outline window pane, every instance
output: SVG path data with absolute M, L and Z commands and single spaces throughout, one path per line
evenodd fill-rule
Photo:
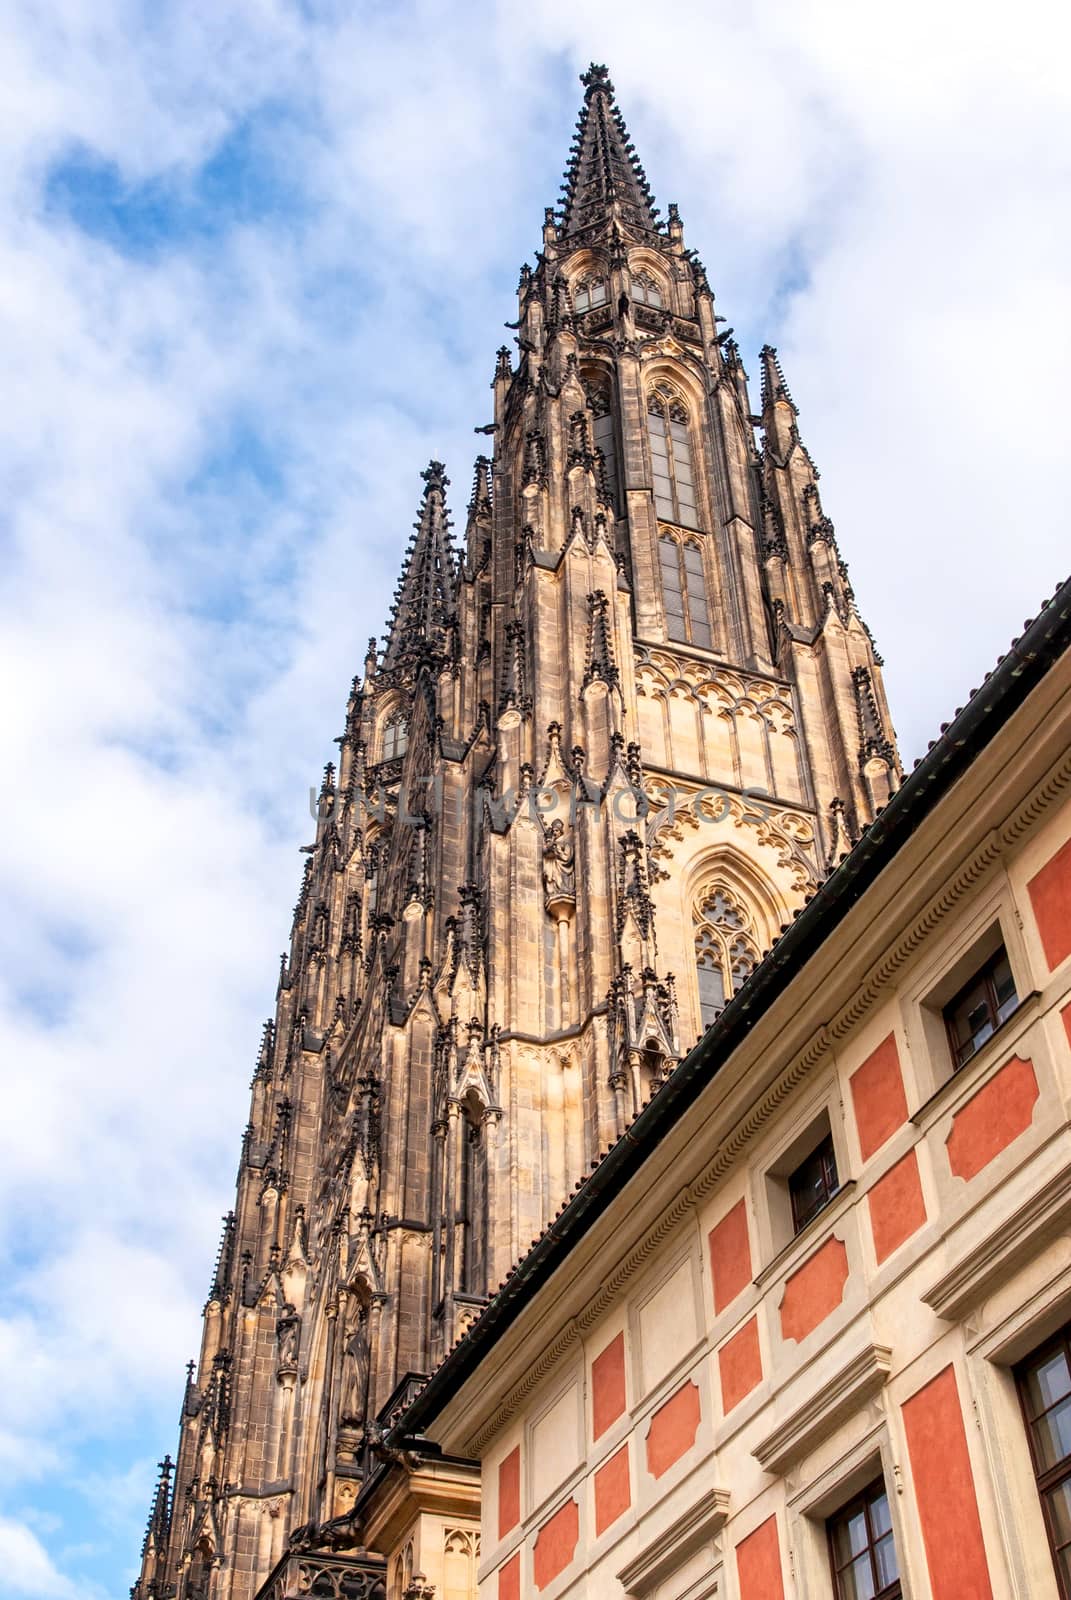
M 712 635 L 709 625 L 706 621 L 698 622 L 692 621 L 692 642 L 698 647 L 704 649 L 713 649 Z
M 872 1530 L 873 1534 L 879 1539 L 891 1531 L 891 1519 L 887 1495 L 883 1487 L 869 1500 L 869 1506 Z
M 1071 1593 L 1071 1548 L 1064 1548 L 1058 1552 L 1056 1559 L 1061 1576 L 1063 1593 Z
M 669 639 L 675 642 L 688 643 L 683 617 L 671 614 L 667 619 L 667 632 Z
M 722 970 L 713 953 L 708 950 L 700 958 L 697 969 L 698 973 L 701 1017 L 705 1029 L 717 1018 L 725 1004 L 725 988 Z
M 983 980 L 972 985 L 956 1005 L 950 1018 L 957 1049 L 957 1060 L 961 1064 L 977 1051 L 993 1031 L 993 1023 L 990 1013 L 987 984 Z
M 1041 1361 L 1028 1372 L 1027 1381 L 1031 1415 L 1035 1416 L 1071 1393 L 1071 1376 L 1065 1351 L 1059 1350 Z
M 661 294 L 659 289 L 655 284 L 651 284 L 646 287 L 646 297 L 649 304 L 656 307 L 661 307 L 663 303 Z
M 1057 1544 L 1061 1545 L 1071 1542 L 1071 1479 L 1065 1479 L 1049 1492 L 1047 1497 L 1052 1530 Z
M 694 543 L 689 541 L 683 547 L 685 566 L 689 574 L 697 574 L 701 576 L 703 571 L 702 554 L 698 546 Z
M 993 972 L 993 980 L 997 1002 L 997 1021 L 1002 1022 L 1016 1009 L 1018 1002 L 1014 981 L 1006 954 L 998 960 Z
M 658 515 L 669 521 L 674 520 L 675 513 L 672 501 L 667 495 L 656 488 L 655 495 L 656 510 Z
M 1034 1426 L 1035 1438 L 1038 1448 L 1038 1454 L 1044 1468 L 1050 1468 L 1071 1454 L 1071 1398 L 1066 1398 L 1038 1419 Z
M 839 1584 L 843 1600 L 872 1600 L 876 1592 L 871 1563 L 869 1555 L 864 1554 L 839 1573 Z
M 838 1567 L 867 1548 L 866 1520 L 862 1505 L 845 1515 L 838 1517 L 834 1532 L 834 1543 Z
M 898 1564 L 893 1536 L 891 1532 L 876 1542 L 874 1549 L 874 1559 L 879 1589 L 883 1589 L 899 1577 Z
M 590 293 L 591 306 L 597 306 L 605 303 L 607 296 L 607 289 L 604 281 L 599 281 L 591 286 Z

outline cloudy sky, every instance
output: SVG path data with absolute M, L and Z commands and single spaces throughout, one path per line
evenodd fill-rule
M 0 1584 L 6 1596 L 115 1597 L 132 1581 L 157 1458 L 173 1444 L 185 1361 L 195 1351 L 221 1214 L 229 1205 L 249 1080 L 310 832 L 308 797 L 340 728 L 347 686 L 383 618 L 429 456 L 447 460 L 460 522 L 497 346 L 560 179 L 588 60 L 605 60 L 659 202 L 676 201 L 755 378 L 760 343 L 777 343 L 860 602 L 887 660 L 888 685 L 905 755 L 913 759 L 1066 571 L 1069 180 L 1066 8 L 1051 3 L 676 0 L 676 4 L 371 0 L 0 0 L 0 348 L 5 391 L 0 443 L 5 814 L 0 834 L 0 1041 L 6 1090 L 0 1120 Z

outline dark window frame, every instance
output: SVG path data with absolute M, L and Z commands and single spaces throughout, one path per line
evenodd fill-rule
M 871 1508 L 880 1497 L 889 1505 L 888 1490 L 883 1476 L 879 1475 L 842 1507 L 826 1520 L 827 1545 L 836 1600 L 850 1600 L 841 1581 L 841 1573 L 848 1569 L 864 1552 L 860 1551 L 838 1567 L 835 1534 L 837 1525 L 844 1523 L 861 1509 L 864 1515 L 867 1539 L 865 1553 L 870 1556 L 871 1576 L 875 1586 L 873 1600 L 902 1600 L 902 1580 L 899 1571 L 899 1553 L 896 1548 L 895 1530 L 889 1510 L 890 1533 L 874 1536 Z M 879 1574 L 873 1552 L 881 1541 L 891 1536 L 896 1557 L 897 1575 L 893 1581 L 878 1589 Z
M 1064 1396 L 1032 1417 L 1026 1376 L 1031 1369 L 1041 1365 L 1049 1355 L 1060 1349 L 1071 1375 L 1071 1324 L 1066 1324 L 1013 1367 L 1013 1371 L 1032 1467 L 1058 1590 L 1062 1600 L 1071 1600 L 1071 1579 L 1063 1572 L 1059 1559 L 1059 1550 L 1071 1550 L 1071 1538 L 1060 1545 L 1050 1506 L 1050 1493 L 1064 1482 L 1071 1480 L 1071 1452 L 1049 1467 L 1045 1467 L 1040 1458 L 1036 1442 L 1035 1425 L 1048 1412 L 1068 1398 Z
M 787 1181 L 793 1226 L 793 1237 L 799 1235 L 832 1201 L 840 1191 L 841 1184 L 837 1167 L 836 1154 L 831 1128 L 787 1177 Z M 804 1213 L 803 1201 L 810 1191 L 810 1185 L 805 1191 L 800 1176 L 816 1161 L 821 1164 L 821 1199 Z
M 942 1012 L 954 1073 L 966 1066 L 1015 1012 L 1021 1003 L 1006 946 L 1002 942 L 998 947 L 960 988 L 950 1001 L 942 1008 Z M 972 1038 L 961 1044 L 958 1039 L 956 1028 L 956 1013 L 960 1010 L 969 994 L 980 985 L 983 985 L 990 1032 L 977 1046 Z M 1002 1019 L 1000 1015 L 1001 1005 L 994 980 L 995 972 L 1002 964 L 1006 966 L 1012 982 L 1013 1008 Z

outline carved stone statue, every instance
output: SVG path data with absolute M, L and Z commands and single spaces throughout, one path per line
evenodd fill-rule
M 565 832 L 565 824 L 557 818 L 547 830 L 544 845 L 543 870 L 543 881 L 547 904 L 575 899 L 575 859 L 573 849 Z
M 343 1351 L 340 1420 L 351 1425 L 364 1423 L 366 1417 L 370 1364 L 370 1353 L 368 1335 L 368 1306 L 362 1303 L 357 1306 L 355 1316 Z
M 286 1303 L 276 1325 L 276 1334 L 278 1355 L 277 1366 L 278 1371 L 290 1371 L 296 1368 L 300 1339 L 301 1319 L 291 1304 Z

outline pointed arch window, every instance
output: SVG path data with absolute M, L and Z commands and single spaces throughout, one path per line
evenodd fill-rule
M 698 522 L 688 412 L 668 384 L 662 384 L 650 393 L 648 400 L 648 431 L 652 458 L 653 486 L 657 513 L 662 518 L 683 527 L 698 528 Z
M 583 313 L 606 304 L 608 297 L 608 287 L 605 279 L 597 277 L 588 277 L 579 280 L 575 287 L 573 297 L 574 308 L 577 313 Z
M 662 533 L 659 542 L 659 553 L 667 636 L 672 641 L 692 644 L 700 648 L 713 649 L 713 642 L 710 608 L 701 545 L 694 539 L 680 540 L 669 533 Z
M 460 1203 L 457 1214 L 460 1250 L 458 1278 L 460 1292 L 470 1294 L 485 1294 L 486 1285 L 487 1148 L 484 1133 L 484 1108 L 474 1091 L 470 1091 L 464 1102 L 461 1124 Z
M 696 964 L 701 1025 L 704 1031 L 716 1020 L 732 995 L 740 989 L 758 963 L 758 949 L 751 915 L 744 903 L 723 883 L 708 889 L 697 905 L 694 913 Z
M 642 272 L 632 278 L 632 297 L 634 301 L 657 308 L 661 308 L 665 305 L 661 286 L 655 277 L 648 272 Z
M 602 454 L 605 468 L 606 485 L 611 507 L 617 515 L 619 508 L 619 486 L 614 416 L 609 388 L 599 387 L 591 394 L 590 403 L 593 416 L 593 443 Z
M 386 761 L 399 758 L 404 754 L 408 746 L 409 730 L 408 717 L 403 713 L 396 713 L 384 724 L 382 746 L 382 760 Z

